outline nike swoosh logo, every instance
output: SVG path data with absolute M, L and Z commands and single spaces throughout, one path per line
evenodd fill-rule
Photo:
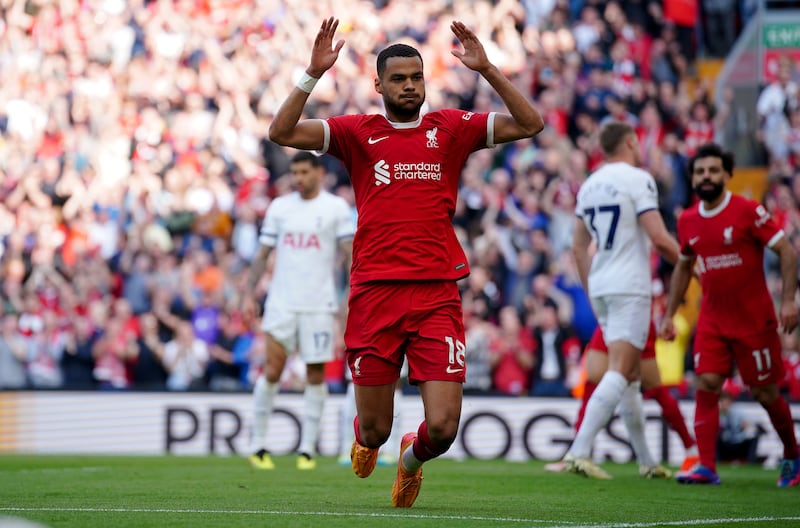
M 770 374 L 768 373 L 764 374 L 761 374 L 757 376 L 758 381 L 763 381 L 769 378 Z
M 449 366 L 446 368 L 446 372 L 449 374 L 457 373 L 462 371 L 465 369 L 463 368 L 453 368 L 450 366 Z
M 371 137 L 368 138 L 368 144 L 373 145 L 383 140 L 388 138 L 388 136 L 385 136 L 381 137 L 374 139 Z
M 689 245 L 694 245 L 698 240 L 699 242 L 700 237 L 698 236 L 689 239 Z

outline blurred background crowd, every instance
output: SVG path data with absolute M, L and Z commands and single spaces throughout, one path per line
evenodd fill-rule
M 0 388 L 151 390 L 248 390 L 265 359 L 259 319 L 240 312 L 242 295 L 268 296 L 269 273 L 254 292 L 245 289 L 248 264 L 257 251 L 259 226 L 272 198 L 291 190 L 287 175 L 291 153 L 268 141 L 266 134 L 273 112 L 304 71 L 319 22 L 330 15 L 340 17 L 339 35 L 348 42 L 336 65 L 318 84 L 307 107 L 307 117 L 383 111 L 372 82 L 377 51 L 398 39 L 417 46 L 424 57 L 428 105 L 481 111 L 504 110 L 491 88 L 452 57 L 451 20 L 461 19 L 480 36 L 492 61 L 529 95 L 545 118 L 546 129 L 533 139 L 474 153 L 464 171 L 455 223 L 474 272 L 461 283 L 467 329 L 468 392 L 516 395 L 568 395 L 581 386 L 581 350 L 596 325 L 569 252 L 576 190 L 601 160 L 596 132 L 607 119 L 630 121 L 639 134 L 644 164 L 659 183 L 662 213 L 672 229 L 679 212 L 693 201 L 685 163 L 698 145 L 737 134 L 735 115 L 726 96 L 716 105 L 707 82 L 693 82 L 698 56 L 724 57 L 755 8 L 748 0 L 518 0 L 431 0 L 423 2 L 388 0 L 0 0 L 0 310 Z M 797 67 L 785 60 L 775 83 L 765 87 L 757 105 L 764 127 L 757 133 L 772 175 L 764 202 L 800 249 L 800 108 L 797 104 Z M 796 335 L 785 338 L 789 397 L 800 399 L 800 365 Z M 684 396 L 691 387 L 690 339 L 666 346 L 678 347 L 679 379 L 671 382 Z M 347 175 L 336 160 L 326 156 L 327 188 L 353 202 Z M 653 259 L 653 290 L 659 306 L 668 280 L 669 267 Z M 335 360 L 326 369 L 331 391 L 343 390 L 344 363 Z M 304 368 L 289 367 L 284 378 L 285 391 L 302 387 Z M 775 261 L 766 261 L 773 288 L 780 286 Z

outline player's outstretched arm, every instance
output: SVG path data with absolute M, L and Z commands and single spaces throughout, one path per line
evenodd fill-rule
M 694 265 L 696 258 L 681 256 L 676 263 L 672 273 L 668 295 L 668 300 L 666 310 L 659 328 L 659 337 L 666 340 L 673 340 L 676 335 L 673 320 L 678 308 L 681 304 L 689 284 L 693 276 Z
M 494 128 L 494 137 L 495 143 L 502 143 L 536 135 L 544 128 L 544 123 L 540 114 L 529 101 L 494 64 L 490 62 L 482 44 L 473 31 L 458 20 L 451 23 L 451 29 L 462 45 L 465 51 L 455 50 L 451 51 L 465 66 L 477 72 L 485 78 L 504 102 L 511 115 L 503 114 L 496 114 Z
M 575 227 L 573 231 L 573 239 L 572 250 L 575 260 L 578 273 L 582 284 L 585 291 L 589 294 L 588 281 L 588 277 L 591 265 L 591 258 L 590 248 L 592 241 L 592 237 L 585 224 L 582 219 L 576 217 Z
M 798 307 L 795 300 L 797 289 L 797 256 L 791 244 L 785 235 L 770 248 L 777 253 L 779 257 L 782 280 L 782 291 L 781 302 L 779 310 L 779 318 L 782 329 L 787 334 L 792 332 L 797 328 L 798 322 Z
M 639 222 L 652 242 L 654 247 L 662 257 L 672 264 L 676 264 L 679 258 L 679 253 L 680 249 L 676 240 L 667 230 L 660 213 L 658 210 L 650 210 L 639 215 Z
M 278 144 L 304 150 L 318 150 L 323 147 L 324 135 L 324 129 L 322 123 L 318 120 L 314 119 L 299 121 L 307 99 L 317 80 L 335 63 L 344 44 L 344 40 L 340 40 L 333 46 L 333 39 L 339 20 L 332 17 L 323 21 L 314 41 L 310 62 L 305 75 L 282 104 L 275 115 L 269 129 L 269 139 Z

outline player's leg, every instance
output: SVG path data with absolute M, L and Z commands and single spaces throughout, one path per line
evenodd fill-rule
M 770 331 L 736 344 L 735 353 L 737 366 L 744 383 L 749 386 L 754 399 L 767 411 L 771 422 L 784 446 L 784 454 L 780 468 L 779 487 L 787 487 L 800 485 L 800 455 L 794 429 L 794 423 L 788 403 L 780 394 L 777 383 L 782 381 L 785 375 L 781 351 L 782 345 L 778 332 Z
M 316 448 L 319 438 L 320 425 L 325 401 L 328 394 L 327 386 L 324 381 L 324 363 L 308 364 L 306 368 L 307 382 L 304 392 L 304 411 L 301 432 L 301 439 L 298 451 L 297 469 L 314 469 L 317 463 L 313 458 L 316 453 Z
M 587 404 L 608 366 L 608 353 L 607 348 L 603 340 L 601 331 L 598 327 L 586 347 L 584 353 L 586 359 L 584 365 L 586 372 L 586 377 L 580 406 L 578 411 L 574 428 L 576 433 L 580 428 L 584 418 Z M 551 472 L 561 472 L 566 470 L 566 466 L 563 459 L 545 465 L 544 470 Z
M 298 469 L 313 469 L 316 465 L 313 457 L 316 453 L 316 447 L 318 442 L 320 426 L 324 405 L 328 392 L 324 377 L 324 364 L 334 359 L 334 315 L 326 313 L 316 313 L 314 314 L 300 314 L 298 332 L 300 353 L 301 357 L 306 364 L 307 383 L 304 391 L 304 411 L 297 465 Z
M 416 499 L 421 485 L 423 464 L 447 452 L 455 440 L 460 420 L 462 397 L 462 382 L 444 381 L 427 381 L 419 384 L 420 391 L 425 409 L 425 418 L 416 431 L 407 433 L 402 437 L 397 476 L 392 491 L 392 505 L 396 507 L 411 507 Z
M 720 373 L 707 372 L 698 374 L 695 396 L 695 418 L 694 422 L 695 436 L 697 442 L 699 461 L 700 466 L 716 473 L 716 444 L 719 433 L 719 397 L 725 377 Z M 710 480 L 715 480 L 712 476 Z
M 396 478 L 392 490 L 392 505 L 396 507 L 411 507 L 416 499 L 422 482 L 422 464 L 445 453 L 455 440 L 460 421 L 464 382 L 466 378 L 465 351 L 465 332 L 460 297 L 457 286 L 453 281 L 431 285 L 418 285 L 414 290 L 415 307 L 409 322 L 409 329 L 413 331 L 406 350 L 409 372 L 409 382 L 418 384 L 425 412 L 425 418 L 416 431 L 407 433 L 402 438 Z
M 766 385 L 750 387 L 753 396 L 768 413 L 770 420 L 784 447 L 783 458 L 780 465 L 780 474 L 777 485 L 781 487 L 790 487 L 800 485 L 800 457 L 796 437 L 794 431 L 794 424 L 789 406 L 785 399 L 781 396 L 776 382 Z
M 641 352 L 646 342 L 651 302 L 650 297 L 625 296 L 610 296 L 602 298 L 593 298 L 592 302 L 602 327 L 609 351 L 609 367 L 588 402 L 584 419 L 572 445 L 565 457 L 568 471 L 597 478 L 611 478 L 607 473 L 592 463 L 590 459 L 592 444 L 599 430 L 607 424 L 621 400 L 626 389 L 631 382 L 639 379 Z
M 351 462 L 355 474 L 362 478 L 369 476 L 375 467 L 381 445 L 386 442 L 392 428 L 395 384 L 400 374 L 406 337 L 403 327 L 405 315 L 410 303 L 409 291 L 404 285 L 371 284 L 351 286 L 348 315 L 344 338 L 348 365 L 355 387 L 356 417 L 353 423 L 354 439 L 351 449 Z
M 580 427 L 584 418 L 587 404 L 603 376 L 608 369 L 608 353 L 604 342 L 602 349 L 596 348 L 592 348 L 592 341 L 587 345 L 585 369 L 586 367 L 586 377 L 581 404 L 576 420 L 575 427 L 576 432 Z
M 395 382 L 371 386 L 356 384 L 355 389 L 355 398 L 357 413 L 353 424 L 354 432 L 354 439 L 351 449 L 351 462 L 354 473 L 361 478 L 365 478 L 371 474 L 377 462 L 380 447 L 385 443 L 390 434 L 392 426 Z
M 254 407 L 253 432 L 250 461 L 253 466 L 258 469 L 273 469 L 274 465 L 269 455 L 269 451 L 266 440 L 270 418 L 274 407 L 274 403 L 280 387 L 280 378 L 285 366 L 287 358 L 287 346 L 294 347 L 294 317 L 289 313 L 279 314 L 275 313 L 270 316 L 265 316 L 264 324 L 266 348 L 266 361 L 262 375 L 258 377 L 253 390 L 253 403 Z
M 645 425 L 640 381 L 635 381 L 630 383 L 624 392 L 620 402 L 619 409 L 627 430 L 639 467 L 640 476 L 651 479 L 662 478 L 671 478 L 672 472 L 658 463 L 652 455 L 646 442 L 645 433 Z
M 407 376 L 407 366 L 404 362 L 404 370 L 401 371 L 401 378 L 396 382 L 396 386 L 394 394 L 393 417 L 391 432 L 385 444 L 381 447 L 378 462 L 379 465 L 393 465 L 397 463 L 398 455 L 401 446 L 401 442 L 403 434 L 402 421 L 402 406 L 403 394 L 402 390 L 403 382 L 403 378 Z
M 414 449 L 403 457 L 403 467 L 409 471 L 414 471 L 424 463 L 445 453 L 455 440 L 459 425 L 462 397 L 462 383 L 446 381 L 428 381 L 419 384 L 420 391 L 425 409 L 425 419 L 420 425 L 417 431 L 417 439 L 414 443 Z
M 716 445 L 719 432 L 719 398 L 724 380 L 732 372 L 734 359 L 728 344 L 720 335 L 699 324 L 694 341 L 694 369 L 696 376 L 694 431 L 698 449 L 699 462 L 690 470 L 678 473 L 676 479 L 679 483 L 720 484 L 720 479 L 716 472 Z
M 685 457 L 680 469 L 682 471 L 686 471 L 696 464 L 699 460 L 696 443 L 687 426 L 677 401 L 667 388 L 662 384 L 658 367 L 655 357 L 650 357 L 645 350 L 642 362 L 642 386 L 644 390 L 643 398 L 654 399 L 662 409 L 662 415 L 666 422 L 680 437 L 685 449 Z

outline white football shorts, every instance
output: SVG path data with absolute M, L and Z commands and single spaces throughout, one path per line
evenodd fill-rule
M 262 321 L 261 328 L 283 346 L 288 356 L 298 350 L 301 359 L 307 364 L 318 364 L 325 363 L 334 359 L 334 314 L 328 313 L 302 313 L 287 311 L 282 311 L 273 309 L 266 312 Z
M 646 343 L 650 326 L 652 300 L 650 296 L 628 295 L 605 295 L 591 298 L 591 303 L 603 333 L 604 340 L 607 344 L 617 340 L 623 340 L 642 350 Z

